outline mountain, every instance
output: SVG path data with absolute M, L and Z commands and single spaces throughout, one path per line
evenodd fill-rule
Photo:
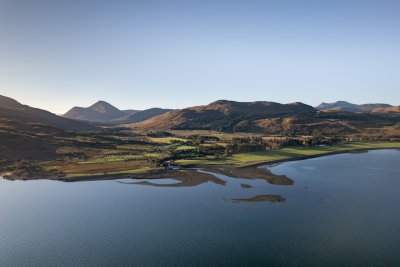
M 120 110 L 126 115 L 132 115 L 140 111 L 141 110 L 135 110 L 129 109 L 127 110 Z
M 96 128 L 93 125 L 86 123 L 61 117 L 47 111 L 35 108 L 22 104 L 15 100 L 11 98 L 0 95 L 0 119 L 3 121 L 17 121 L 21 123 L 33 124 L 41 124 L 64 130 L 84 130 Z
M 157 116 L 167 112 L 172 111 L 171 109 L 151 108 L 152 109 L 142 110 L 144 111 L 128 109 L 130 110 L 120 110 L 114 106 L 104 101 L 99 101 L 87 108 L 79 107 L 75 107 L 70 110 L 62 116 L 64 117 L 77 120 L 94 122 L 107 123 L 117 124 L 130 123 L 134 123 L 143 121 L 155 116 Z
M 338 102 L 330 103 L 326 103 L 324 102 L 317 106 L 316 109 L 324 111 L 331 110 L 341 111 L 354 112 L 370 112 L 375 109 L 391 107 L 391 105 L 379 103 L 371 104 L 365 104 L 359 105 L 351 103 L 344 101 L 336 101 Z
M 224 100 L 220 100 L 204 106 L 192 107 L 163 114 L 138 123 L 127 124 L 128 127 L 142 129 L 165 130 L 171 129 L 176 130 L 212 130 L 226 132 L 249 132 L 276 135 L 325 135 L 358 134 L 366 132 L 379 134 L 384 127 L 392 127 L 400 122 L 400 116 L 395 116 L 384 113 L 358 113 L 343 111 L 329 110 L 329 112 L 319 111 L 308 105 L 301 103 L 282 104 L 271 102 L 237 102 Z
M 312 113 L 317 111 L 312 107 L 299 102 L 288 104 L 283 104 L 272 102 L 261 101 L 251 102 L 240 102 L 224 100 L 220 100 L 204 106 L 198 106 L 170 112 L 154 117 L 142 122 L 128 125 L 132 127 L 136 127 L 158 129 L 208 129 L 224 131 L 239 131 L 247 125 L 251 128 L 249 124 L 253 121 L 264 118 L 274 117 L 304 113 Z
M 22 104 L 13 99 L 0 95 L 0 164 L 2 159 L 15 160 L 25 159 L 44 160 L 54 159 L 57 155 L 56 151 L 58 147 L 65 145 L 65 141 L 62 141 L 62 137 L 67 137 L 73 133 L 69 131 L 77 131 L 97 129 L 98 128 L 88 123 L 82 122 L 61 117 L 44 110 L 30 107 Z
M 1 96 L 0 94 L 0 107 L 7 108 L 20 108 L 22 105 L 20 103 L 13 99 L 5 96 Z
M 173 111 L 173 109 L 152 108 L 151 109 L 147 109 L 142 111 L 138 111 L 132 114 L 116 119 L 111 121 L 112 123 L 123 124 L 135 123 L 144 121 L 153 117 L 161 115 L 168 112 Z
M 377 113 L 400 113 L 400 106 L 391 106 L 393 107 L 379 108 L 374 109 L 370 112 Z
M 77 120 L 89 121 L 94 122 L 108 122 L 115 119 L 125 116 L 130 111 L 122 111 L 110 104 L 104 101 L 99 101 L 87 108 L 79 107 L 75 107 L 70 110 L 62 116 L 64 117 Z

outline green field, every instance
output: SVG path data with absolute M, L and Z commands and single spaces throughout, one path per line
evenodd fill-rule
M 151 137 L 149 138 L 152 142 L 157 143 L 161 143 L 168 144 L 173 142 L 171 141 L 185 141 L 185 139 L 176 137 Z
M 75 177 L 91 177 L 95 176 L 114 175 L 122 175 L 137 174 L 141 174 L 156 171 L 160 171 L 164 169 L 162 168 L 158 168 L 145 167 L 141 168 L 127 170 L 117 171 L 104 172 L 96 173 L 78 173 L 68 176 Z
M 78 162 L 78 164 L 95 164 L 99 163 L 116 162 L 122 162 L 130 160 L 142 159 L 146 157 L 143 155 L 124 155 L 122 156 L 113 156 L 100 158 L 96 158 L 91 160 L 86 161 Z
M 179 146 L 175 149 L 179 151 L 195 150 L 198 148 L 195 146 L 191 146 L 181 145 L 183 146 Z
M 327 154 L 344 152 L 353 150 L 395 148 L 400 148 L 400 142 L 375 142 L 373 143 L 358 143 L 344 144 L 329 146 L 301 147 L 289 147 L 278 150 L 259 152 L 252 152 L 235 154 L 229 157 L 218 159 L 184 160 L 177 161 L 177 163 L 183 165 L 229 165 L 244 166 L 250 164 L 264 163 L 280 160 L 286 160 L 309 157 Z

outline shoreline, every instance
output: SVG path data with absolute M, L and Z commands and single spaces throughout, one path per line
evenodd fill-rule
M 373 148 L 348 149 L 312 155 L 306 155 L 283 159 L 269 160 L 245 164 L 240 165 L 228 164 L 214 164 L 188 165 L 179 170 L 171 171 L 165 170 L 151 171 L 146 173 L 128 174 L 113 174 L 92 176 L 58 177 L 49 173 L 33 173 L 28 176 L 31 178 L 21 177 L 16 177 L 0 175 L 4 180 L 15 181 L 27 181 L 48 180 L 66 182 L 104 181 L 107 180 L 130 179 L 164 179 L 168 178 L 175 179 L 186 179 L 195 173 L 195 174 L 200 173 L 197 169 L 209 170 L 214 173 L 219 173 L 221 169 L 236 169 L 246 171 L 253 170 L 260 166 L 278 164 L 287 162 L 304 160 L 309 159 L 356 152 L 366 152 L 374 150 L 400 150 L 400 147 L 388 147 L 382 148 L 377 147 Z
M 294 161 L 299 161 L 309 159 L 322 157 L 335 155 L 344 154 L 355 152 L 366 152 L 376 150 L 400 150 L 400 148 L 396 147 L 388 147 L 386 148 L 371 148 L 351 149 L 343 150 L 324 153 L 322 154 L 303 156 L 295 157 L 286 159 L 282 159 L 265 161 L 246 164 L 238 166 L 235 167 L 239 168 L 256 167 L 266 165 L 278 164 L 282 163 Z

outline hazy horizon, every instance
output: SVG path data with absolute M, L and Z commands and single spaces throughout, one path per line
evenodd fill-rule
M 48 110 L 58 114 L 65 112 L 74 106 L 88 107 L 99 100 L 106 101 L 121 109 L 144 109 L 153 107 L 178 108 L 205 104 L 221 99 L 240 101 L 271 101 L 285 103 L 298 101 L 314 106 L 322 102 L 333 102 L 341 100 L 359 104 L 368 103 L 386 103 L 399 106 L 400 92 L 400 76 L 398 70 L 400 66 L 399 1 L 217 1 L 120 1 L 116 2 L 98 1 L 18 1 L 0 0 L 0 95 L 11 97 L 24 104 Z

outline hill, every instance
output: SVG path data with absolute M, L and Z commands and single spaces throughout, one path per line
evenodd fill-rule
M 3 159 L 13 160 L 18 159 L 26 159 L 43 160 L 54 159 L 57 149 L 60 145 L 60 139 L 67 136 L 71 133 L 68 131 L 79 131 L 96 129 L 98 128 L 90 124 L 57 116 L 47 111 L 31 107 L 24 105 L 13 99 L 5 96 L 0 96 L 0 160 Z M 63 142 L 61 145 L 66 145 Z
M 392 106 L 394 107 L 379 108 L 373 109 L 372 112 L 375 113 L 400 113 L 400 106 Z
M 81 107 L 75 107 L 70 110 L 62 116 L 64 117 L 77 120 L 81 120 L 95 122 L 107 122 L 124 116 L 128 113 L 122 111 L 110 104 L 104 101 L 99 101 L 89 107 L 85 108 Z
M 11 98 L 0 95 L 0 119 L 10 121 L 16 121 L 24 123 L 31 123 L 47 125 L 56 128 L 64 130 L 71 130 L 75 131 L 91 129 L 95 128 L 93 125 L 86 123 L 61 117 L 47 111 L 40 109 L 29 107 L 31 106 L 24 105 L 15 100 Z
M 157 116 L 173 110 L 169 109 L 154 108 L 143 110 L 120 110 L 114 106 L 104 101 L 99 101 L 91 106 L 86 108 L 80 107 L 75 107 L 70 110 L 62 116 L 64 117 L 76 120 L 95 122 L 102 123 L 121 124 L 141 122 L 155 116 Z
M 139 123 L 128 124 L 128 126 L 134 128 L 168 130 L 168 129 L 179 130 L 213 130 L 225 132 L 249 132 L 279 135 L 312 135 L 319 134 L 324 135 L 347 134 L 359 134 L 367 130 L 385 127 L 394 125 L 400 122 L 400 116 L 387 116 L 387 114 L 357 113 L 332 110 L 325 112 L 319 111 L 310 106 L 300 103 L 282 104 L 271 102 L 237 102 L 224 100 L 220 100 L 207 105 L 188 108 L 166 113 Z
M 157 129 L 210 129 L 224 131 L 237 131 L 242 128 L 246 128 L 246 125 L 250 127 L 250 121 L 254 121 L 258 119 L 283 116 L 292 114 L 307 113 L 312 113 L 317 111 L 312 107 L 301 103 L 282 104 L 273 102 L 260 101 L 254 102 L 240 102 L 224 100 L 219 100 L 208 105 L 202 106 L 198 106 L 170 112 L 164 114 L 136 124 L 130 124 L 131 127 L 139 127 Z
M 156 116 L 158 116 L 168 112 L 173 111 L 172 109 L 152 108 L 151 109 L 147 109 L 142 111 L 138 111 L 134 113 L 111 121 L 112 123 L 121 124 L 125 124 L 141 122 Z
M 329 110 L 343 111 L 352 112 L 370 112 L 375 109 L 391 107 L 391 105 L 379 103 L 369 104 L 362 104 L 360 105 L 351 103 L 344 101 L 336 101 L 338 102 L 330 103 L 326 103 L 324 102 L 317 106 L 316 109 L 324 111 Z
M 131 115 L 136 113 L 140 111 L 141 110 L 135 110 L 130 109 L 126 110 L 120 110 L 126 115 Z

